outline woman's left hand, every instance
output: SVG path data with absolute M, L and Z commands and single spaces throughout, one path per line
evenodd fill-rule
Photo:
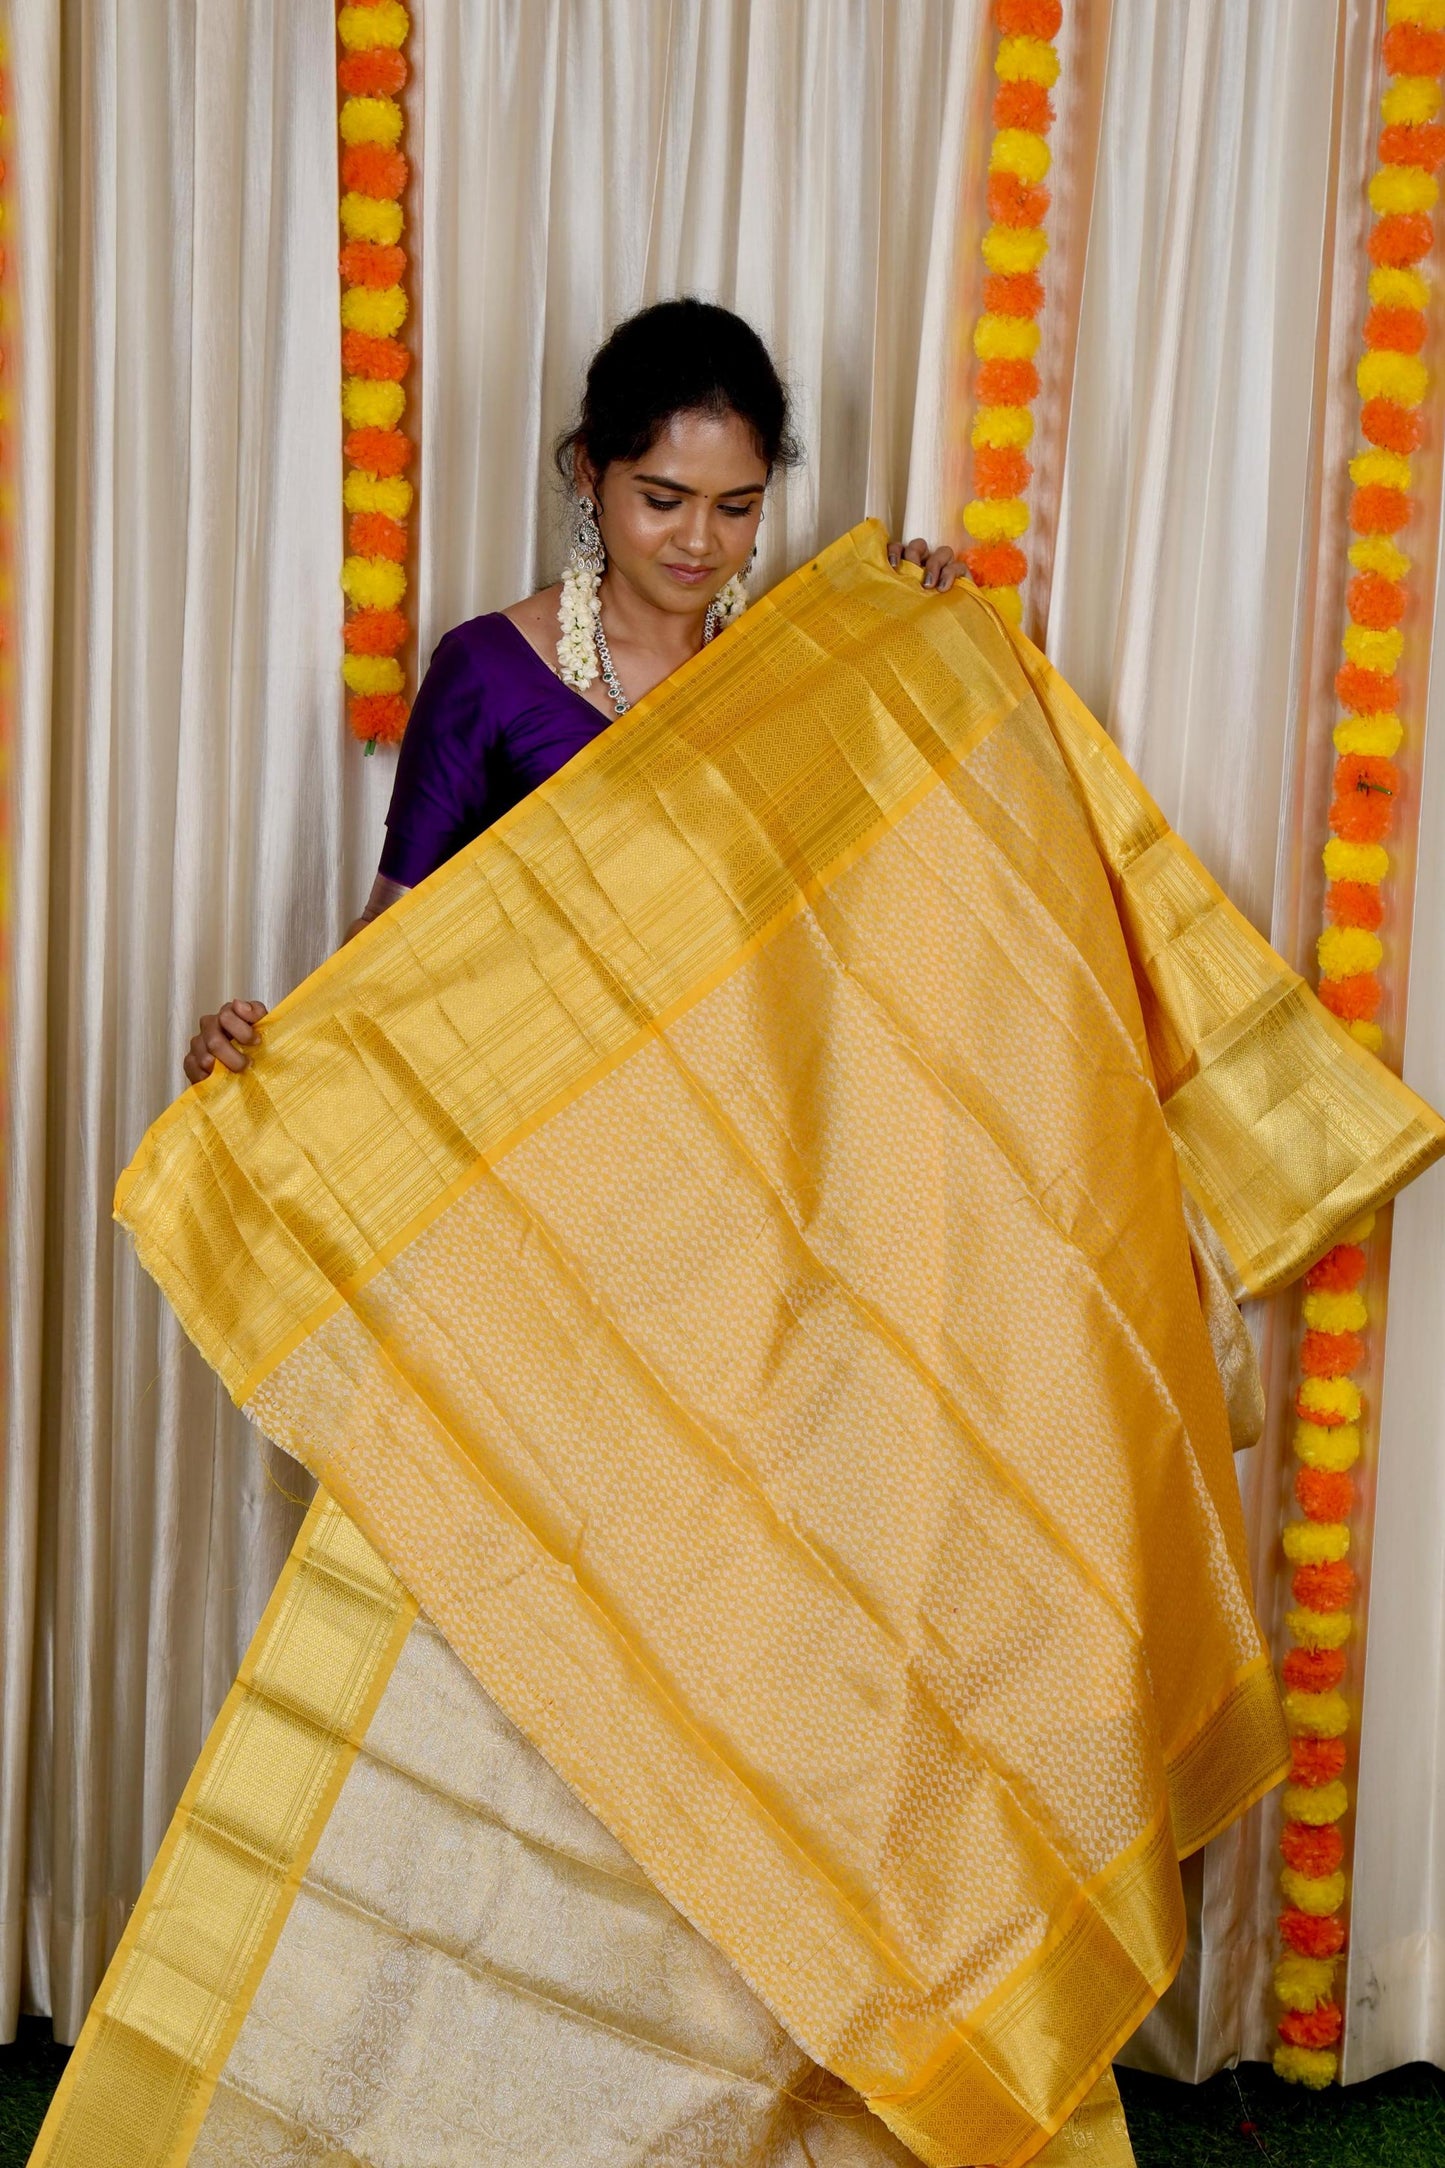
M 923 586 L 944 594 L 964 569 L 950 546 L 931 547 L 925 540 L 919 538 L 902 545 L 892 542 L 888 550 L 889 562 L 896 570 L 904 560 L 923 566 L 924 571 Z

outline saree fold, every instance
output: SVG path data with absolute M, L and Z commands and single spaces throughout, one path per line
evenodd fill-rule
M 890 571 L 873 524 L 837 542 L 280 1004 L 250 1070 L 192 1090 L 153 1129 L 120 1187 L 116 1210 L 192 1336 L 260 1426 L 313 1469 L 367 1551 L 626 1856 L 826 2081 L 866 2103 L 864 2159 L 897 2142 L 939 2167 L 1028 2161 L 1051 2141 L 1103 2168 L 1127 2157 L 1106 2068 L 1178 1964 L 1184 1923 L 1176 1863 L 1279 1779 L 1286 1757 L 1281 1715 L 1250 1599 L 1227 1416 L 1192 1269 L 1180 1181 L 1208 1220 L 1239 1292 L 1279 1286 L 1445 1148 L 1441 1122 L 1354 1043 L 1221 897 L 1068 689 L 966 588 L 940 599 Z M 241 2036 L 256 1958 L 212 1989 Z

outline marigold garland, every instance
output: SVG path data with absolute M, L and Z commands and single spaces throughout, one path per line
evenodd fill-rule
M 412 486 L 404 477 L 415 448 L 402 426 L 411 356 L 401 336 L 408 315 L 403 199 L 410 171 L 403 149 L 404 113 L 398 99 L 408 79 L 407 44 L 411 18 L 400 0 L 347 0 L 338 10 L 340 175 L 342 384 L 348 553 L 341 574 L 348 605 L 342 669 L 351 729 L 368 750 L 401 737 L 408 714 L 403 656 L 411 630 L 405 608 Z
M 1329 883 L 1317 949 L 1320 999 L 1368 1048 L 1381 1051 L 1382 893 L 1402 776 L 1394 758 L 1403 740 L 1400 679 L 1411 560 L 1401 541 L 1413 513 L 1411 456 L 1421 444 L 1428 371 L 1423 361 L 1438 170 L 1445 160 L 1441 78 L 1445 75 L 1445 0 L 1387 0 L 1378 164 L 1370 181 L 1369 304 L 1356 378 L 1364 447 L 1350 459 L 1348 619 L 1335 689 L 1343 714 L 1334 731 L 1335 767 L 1324 868 Z M 1302 1516 L 1283 1530 L 1295 1604 L 1286 1619 L 1293 1643 L 1282 1666 L 1293 1757 L 1281 1835 L 1284 1952 L 1274 1973 L 1280 2016 L 1274 2067 L 1288 2081 L 1322 2087 L 1336 2077 L 1344 2016 L 1335 1994 L 1335 1965 L 1345 1946 L 1345 1847 L 1339 1823 L 1348 1810 L 1345 1683 L 1356 1576 L 1347 1559 L 1362 1401 L 1354 1378 L 1366 1357 L 1366 1222 L 1318 1262 L 1305 1277 L 1293 1492 Z
M 1047 139 L 1055 116 L 1049 93 L 1059 74 L 1059 59 L 1054 43 L 1063 20 L 1062 0 L 994 0 L 993 14 L 999 37 L 994 59 L 995 91 L 988 185 L 989 226 L 981 243 L 985 266 L 984 309 L 974 328 L 976 407 L 971 431 L 973 496 L 961 515 L 970 542 L 963 559 L 972 580 L 1014 624 L 1022 620 L 1020 588 L 1029 568 L 1020 544 L 1029 526 L 1027 493 L 1033 470 L 1025 451 L 1034 432 L 1030 407 L 1041 386 L 1035 359 L 1041 337 L 1037 320 L 1046 298 L 1039 270 L 1049 245 L 1044 225 L 1051 197 L 1043 183 L 1051 163 Z

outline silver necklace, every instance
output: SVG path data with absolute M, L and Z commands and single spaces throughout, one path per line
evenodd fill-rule
M 616 716 L 620 717 L 628 711 L 630 704 L 616 671 L 603 625 L 599 600 L 593 606 L 593 636 L 600 673 Z M 715 600 L 708 608 L 704 621 L 703 644 L 709 644 L 721 626 L 723 612 Z

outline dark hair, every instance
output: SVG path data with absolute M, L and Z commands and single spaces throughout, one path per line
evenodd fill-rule
M 572 486 L 574 453 L 581 451 L 599 476 L 612 462 L 639 460 L 655 442 L 670 419 L 679 413 L 735 414 L 750 427 L 768 471 L 798 465 L 803 455 L 791 428 L 789 395 L 762 340 L 742 318 L 718 305 L 688 296 L 653 304 L 617 326 L 589 364 L 579 421 L 557 442 L 555 457 L 564 484 Z

